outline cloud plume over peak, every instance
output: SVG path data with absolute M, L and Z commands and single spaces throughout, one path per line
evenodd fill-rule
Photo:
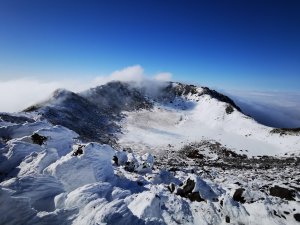
M 150 76 L 146 75 L 142 66 L 138 65 L 134 65 L 115 71 L 108 75 L 104 76 L 98 76 L 89 80 L 85 79 L 65 79 L 49 81 L 40 80 L 40 79 L 27 78 L 17 79 L 2 81 L 0 79 L 0 112 L 14 112 L 22 110 L 27 107 L 36 103 L 44 100 L 48 98 L 52 92 L 59 88 L 64 88 L 74 92 L 79 92 L 95 86 L 102 85 L 108 82 L 116 80 L 123 81 L 134 81 L 142 83 L 147 83 L 143 81 L 155 81 L 157 80 L 162 81 L 171 80 L 172 74 L 167 72 L 156 74 Z

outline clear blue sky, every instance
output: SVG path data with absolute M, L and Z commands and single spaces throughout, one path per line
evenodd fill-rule
M 164 71 L 172 72 L 174 80 L 182 80 L 219 87 L 271 90 L 300 91 L 300 1 L 229 0 L 215 1 L 140 0 L 136 1 L 115 0 L 99 1 L 25 0 L 0 0 L 0 79 L 9 79 L 30 76 L 49 79 L 91 76 L 106 74 L 117 69 L 138 64 L 142 65 L 148 74 Z

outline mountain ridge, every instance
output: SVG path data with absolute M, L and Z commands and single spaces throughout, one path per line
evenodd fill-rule
M 75 131 L 81 135 L 84 140 L 95 141 L 112 144 L 114 142 L 112 133 L 120 131 L 117 124 L 123 117 L 122 111 L 130 111 L 144 109 L 151 109 L 155 100 L 163 104 L 164 100 L 172 101 L 177 97 L 184 97 L 192 94 L 199 95 L 208 95 L 219 100 L 227 103 L 232 107 L 241 112 L 240 108 L 228 97 L 206 87 L 203 88 L 203 92 L 197 92 L 197 87 L 193 85 L 188 85 L 175 82 L 166 82 L 162 87 L 159 94 L 152 99 L 148 96 L 142 86 L 136 87 L 130 83 L 115 81 L 78 93 L 76 93 L 63 89 L 59 89 L 53 92 L 52 96 L 47 100 L 24 109 L 23 112 L 35 112 L 39 114 L 44 118 L 56 125 L 62 125 Z M 77 126 L 78 121 L 84 122 L 84 124 L 81 123 Z M 228 110 L 232 111 L 233 109 Z
M 295 224 L 299 223 L 300 207 L 299 203 L 300 197 L 299 189 L 300 143 L 299 135 L 286 130 L 279 130 L 272 132 L 274 128 L 263 126 L 245 115 L 225 96 L 205 88 L 175 83 L 148 87 L 116 82 L 81 93 L 75 93 L 61 89 L 56 91 L 50 99 L 19 113 L 0 113 L 0 202 L 0 223 L 7 225 L 24 224 L 28 225 L 51 224 L 82 225 L 108 224 L 157 225 L 174 224 L 202 225 L 216 224 L 220 225 L 229 223 L 250 225 L 271 224 Z

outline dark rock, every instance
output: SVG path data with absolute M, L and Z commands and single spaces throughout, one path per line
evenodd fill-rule
M 294 199 L 295 197 L 295 191 L 290 189 L 285 188 L 275 185 L 275 186 L 270 188 L 270 195 L 284 199 L 289 200 L 296 200 Z
M 243 196 L 242 195 L 245 190 L 244 188 L 239 188 L 238 190 L 237 188 L 233 196 L 233 200 L 238 201 L 236 202 L 244 203 L 246 202 Z
M 139 186 L 143 186 L 143 182 L 139 181 L 137 181 L 137 183 Z
M 192 192 L 194 193 L 189 193 L 187 197 L 192 201 L 195 201 L 200 202 L 205 201 L 203 198 L 202 199 L 199 193 L 200 192 Z
M 189 178 L 182 184 L 182 187 L 178 188 L 177 187 L 177 192 L 176 194 L 181 196 L 182 197 L 190 199 L 192 201 L 199 201 L 197 202 L 205 201 L 205 199 L 204 199 L 200 196 L 199 192 L 193 192 L 193 190 L 195 186 L 195 181 Z
M 175 172 L 180 170 L 177 168 L 177 167 L 173 167 L 168 170 L 171 172 Z
M 226 223 L 230 223 L 230 218 L 231 217 L 227 216 L 225 218 Z
M 276 210 L 273 210 L 274 215 L 280 218 L 281 218 L 280 214 L 279 216 Z
M 197 159 L 195 158 L 199 159 L 203 159 L 204 157 L 204 155 L 202 154 L 198 154 L 200 153 L 196 150 L 194 150 L 187 152 L 186 155 L 188 158 Z
M 290 213 L 291 212 L 284 211 L 284 214 L 289 215 Z
M 234 108 L 230 105 L 227 105 L 226 109 L 225 110 L 227 114 L 230 114 L 234 112 Z
M 44 143 L 47 139 L 47 137 L 42 136 L 36 133 L 34 133 L 31 137 L 32 140 L 34 144 L 43 145 Z
M 280 136 L 287 135 L 300 135 L 300 128 L 274 128 L 274 129 L 269 132 L 275 134 L 277 134 L 275 133 L 280 134 Z
M 18 123 L 23 123 L 27 122 L 31 123 L 36 122 L 32 119 L 24 116 L 15 116 L 5 113 L 0 113 L 0 120 L 7 121 L 5 122 Z
M 294 213 L 294 217 L 296 221 L 300 222 L 300 213 L 296 213 L 295 215 Z
M 122 150 L 129 153 L 132 153 L 133 152 L 131 148 L 130 147 L 126 147 Z
M 223 199 L 220 201 L 220 205 L 223 207 L 224 202 Z
M 168 185 L 168 189 L 172 194 L 175 190 L 175 188 L 176 188 L 174 183 L 170 183 L 172 184 Z
M 129 162 L 129 161 L 125 163 L 125 165 L 124 169 L 129 172 L 134 172 L 135 171 L 135 167 L 134 162 Z
M 74 151 L 72 155 L 75 156 L 77 156 L 83 154 L 83 149 L 84 145 L 79 145 L 77 149 L 77 150 Z
M 112 159 L 117 166 L 119 165 L 118 161 L 118 157 L 117 156 L 113 156 L 113 159 Z
M 184 195 L 187 195 L 188 193 L 192 193 L 193 190 L 195 186 L 195 183 L 193 179 L 192 181 L 189 177 L 185 182 L 182 187 Z

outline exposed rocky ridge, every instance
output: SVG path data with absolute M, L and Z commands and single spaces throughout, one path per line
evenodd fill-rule
M 117 119 L 113 115 L 109 115 L 102 110 L 97 107 L 97 106 L 78 94 L 65 90 L 56 90 L 53 95 L 52 98 L 47 101 L 28 108 L 23 111 L 28 112 L 36 112 L 53 124 L 56 125 L 61 125 L 73 130 L 79 134 L 83 140 L 90 141 L 92 140 L 97 141 L 104 143 L 109 143 L 113 144 L 113 138 L 111 138 L 112 134 L 118 131 L 119 127 L 115 124 L 113 119 Z
M 3 121 L 13 123 L 21 123 L 30 122 L 34 122 L 34 120 L 30 118 L 24 116 L 16 115 L 11 115 L 7 113 L 0 113 L 0 121 Z
M 115 114 L 119 114 L 123 111 L 130 111 L 142 109 L 149 109 L 152 107 L 152 103 L 150 101 L 141 91 L 141 90 L 132 86 L 128 83 L 120 82 L 114 81 L 116 82 L 111 82 L 105 85 L 99 86 L 95 88 L 92 88 L 80 94 L 83 97 L 101 109 L 107 112 Z
M 286 135 L 298 135 L 299 137 L 300 133 L 300 128 L 273 128 L 275 129 L 271 130 L 271 133 L 277 133 L 281 135 L 281 136 Z
M 227 103 L 231 106 L 235 108 L 239 111 L 241 112 L 241 109 L 235 104 L 233 100 L 226 96 L 214 90 L 212 90 L 207 87 L 201 87 L 201 88 L 200 92 L 198 87 L 194 85 L 190 85 L 177 82 L 170 82 L 166 87 L 162 89 L 162 93 L 160 97 L 161 98 L 165 99 L 172 100 L 176 97 L 180 96 L 197 95 L 199 96 L 204 95 L 208 95 L 212 98 L 214 98 L 218 100 L 219 101 Z

